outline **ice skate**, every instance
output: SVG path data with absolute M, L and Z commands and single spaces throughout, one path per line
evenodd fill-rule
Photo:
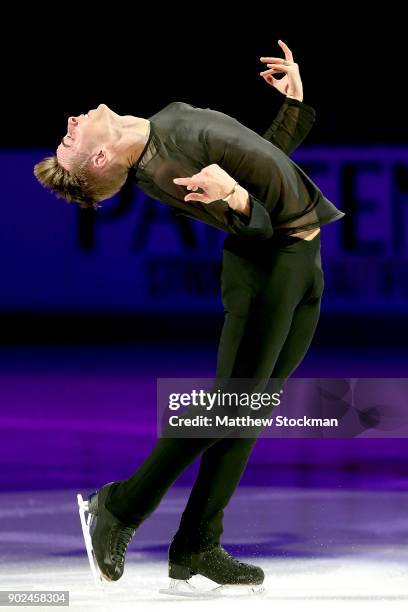
M 161 593 L 191 597 L 214 597 L 228 595 L 250 595 L 261 594 L 266 591 L 262 585 L 264 578 L 264 571 L 259 567 L 241 562 L 228 553 L 222 546 L 216 546 L 208 550 L 198 553 L 194 553 L 172 556 L 170 551 L 169 568 L 169 575 L 171 581 L 168 589 L 160 589 Z M 194 575 L 201 575 L 217 583 L 219 586 L 206 590 L 198 589 L 188 581 Z
M 77 495 L 81 524 L 89 562 L 94 579 L 97 586 L 103 586 L 104 582 L 110 582 L 119 580 L 123 574 L 126 550 L 136 530 L 135 526 L 125 524 L 114 516 L 105 506 L 105 502 L 110 487 L 113 483 L 111 482 L 89 496 L 86 502 L 81 494 Z M 87 518 L 84 512 L 88 513 Z

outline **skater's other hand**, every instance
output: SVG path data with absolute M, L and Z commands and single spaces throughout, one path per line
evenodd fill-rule
M 282 40 L 278 40 L 278 43 L 284 52 L 285 58 L 275 57 L 260 57 L 260 61 L 264 63 L 269 68 L 259 73 L 268 84 L 274 87 L 280 92 L 288 97 L 294 98 L 303 101 L 303 88 L 298 65 L 293 59 L 293 55 L 290 49 Z M 271 74 L 285 73 L 282 78 L 277 79 Z
M 186 186 L 187 190 L 195 191 L 200 188 L 203 192 L 187 194 L 184 198 L 185 201 L 198 201 L 207 203 L 224 198 L 232 191 L 236 182 L 229 174 L 216 164 L 212 164 L 204 168 L 198 173 L 190 177 L 182 177 L 173 179 L 174 183 Z

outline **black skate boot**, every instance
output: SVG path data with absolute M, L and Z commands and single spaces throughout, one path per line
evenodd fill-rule
M 248 592 L 261 593 L 265 590 L 261 586 L 264 580 L 264 572 L 260 567 L 242 562 L 235 558 L 221 546 L 217 545 L 207 550 L 196 553 L 174 553 L 170 544 L 169 553 L 169 576 L 171 580 L 170 588 L 160 592 L 189 595 L 197 594 L 199 597 L 203 592 L 199 592 L 187 582 L 193 575 L 201 575 L 215 582 L 221 586 L 205 593 L 221 594 L 221 591 L 226 591 L 225 587 L 244 587 Z
M 127 548 L 136 530 L 136 525 L 125 524 L 111 513 L 104 505 L 111 485 L 116 483 L 112 482 L 105 485 L 88 497 L 88 501 L 84 502 L 82 497 L 78 495 L 78 500 L 80 512 L 89 511 L 87 524 L 83 515 L 81 520 L 85 542 L 92 571 L 97 582 L 106 581 L 116 581 L 120 579 L 124 570 L 125 557 Z
M 177 558 L 169 558 L 169 577 L 181 580 L 188 580 L 193 574 L 199 574 L 208 578 L 221 585 L 231 584 L 238 585 L 258 585 L 263 583 L 264 579 L 264 572 L 260 567 L 244 563 L 240 561 L 231 555 L 221 546 L 216 546 L 208 550 L 197 553 L 193 553 Z

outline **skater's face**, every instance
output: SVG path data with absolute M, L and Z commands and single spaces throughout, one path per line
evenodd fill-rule
M 105 104 L 100 104 L 96 109 L 92 109 L 86 114 L 82 114 L 78 116 L 71 116 L 68 120 L 66 133 L 57 149 L 57 155 L 58 163 L 63 167 L 68 170 L 72 167 L 73 162 L 77 159 L 79 155 L 84 156 L 88 155 L 92 157 L 96 166 L 104 154 L 106 147 L 110 146 L 113 142 L 121 136 L 117 126 L 117 119 L 120 117 L 115 113 Z

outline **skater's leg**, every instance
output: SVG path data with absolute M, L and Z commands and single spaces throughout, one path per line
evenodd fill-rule
M 206 450 L 202 455 L 199 472 L 180 522 L 180 526 L 173 540 L 172 550 L 190 548 L 195 550 L 217 544 L 223 531 L 223 513 L 242 475 L 254 445 L 256 438 L 223 438 Z M 251 327 L 251 348 L 244 356 L 247 370 L 241 369 L 242 375 L 265 377 L 271 376 L 281 381 L 287 379 L 301 363 L 310 345 L 316 329 L 320 311 L 320 305 L 323 288 L 323 276 L 320 264 L 320 257 L 316 256 L 317 262 L 312 290 L 304 295 L 294 310 L 289 332 L 275 362 L 276 349 L 280 341 L 280 334 L 274 332 L 281 325 L 279 308 L 266 308 L 256 312 L 256 319 L 259 323 L 259 330 L 265 329 L 264 335 L 256 335 Z M 239 318 L 233 317 L 227 312 L 218 352 L 218 376 L 226 376 L 234 372 L 239 343 L 235 341 L 239 334 Z M 257 355 L 263 355 L 262 359 L 257 360 Z
M 155 509 L 159 504 L 164 495 L 173 483 L 194 460 L 198 456 L 207 448 L 216 442 L 218 438 L 169 438 L 165 437 L 158 440 L 149 456 L 127 480 L 119 481 L 113 485 L 105 504 L 109 511 L 124 522 L 140 525 Z
M 153 512 L 170 486 L 194 459 L 217 441 L 217 438 L 176 438 L 161 438 L 155 446 L 151 454 L 129 479 L 118 483 L 111 487 L 110 494 L 106 501 L 106 507 L 116 516 L 126 522 L 139 524 Z M 239 316 L 235 320 L 240 320 L 240 326 L 236 327 L 238 336 L 245 335 L 245 314 L 246 310 L 255 298 L 255 294 L 260 285 L 254 285 L 254 269 L 252 265 L 245 265 L 245 261 L 240 261 L 242 267 L 238 270 L 236 260 L 229 258 L 229 265 L 233 274 L 229 276 L 229 282 L 223 286 L 223 291 L 229 293 L 234 305 L 234 315 L 237 311 Z M 288 334 L 291 321 L 283 322 L 279 329 L 283 339 Z M 285 267 L 275 265 L 275 275 L 286 276 L 288 271 Z M 304 275 L 298 278 L 298 283 L 302 287 L 310 281 Z M 286 296 L 294 298 L 293 292 L 288 291 Z M 286 291 L 283 286 L 281 293 Z M 225 375 L 222 371 L 221 376 Z
M 199 472 L 182 516 L 179 529 L 173 541 L 180 547 L 189 547 L 195 550 L 217 544 L 223 531 L 223 518 L 224 510 L 241 478 L 257 438 L 222 438 L 202 454 Z M 301 362 L 312 339 L 318 318 L 319 306 L 318 300 L 314 300 L 296 309 L 290 333 L 278 358 L 272 377 L 283 379 L 289 376 Z
M 164 437 L 158 440 L 149 456 L 129 478 L 113 485 L 106 501 L 106 506 L 110 512 L 125 522 L 140 524 L 146 518 L 150 515 L 160 502 L 164 494 L 181 473 L 191 464 L 193 460 L 220 438 L 171 438 Z M 239 272 L 236 260 L 229 258 L 228 265 L 239 283 L 234 281 L 224 285 L 224 290 L 234 294 L 233 301 L 236 305 L 233 312 L 238 314 L 229 318 L 230 324 L 223 345 L 230 356 L 231 364 L 240 340 L 244 334 L 251 303 L 255 297 L 257 287 L 253 280 L 253 267 L 246 265 Z

